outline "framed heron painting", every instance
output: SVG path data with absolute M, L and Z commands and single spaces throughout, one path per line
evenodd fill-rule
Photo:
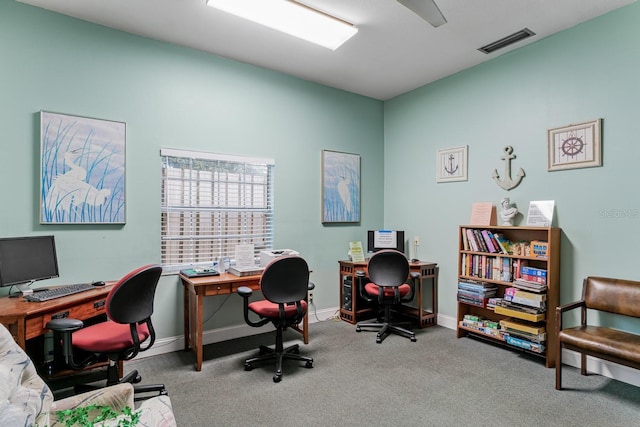
M 40 116 L 41 133 L 40 220 L 41 224 L 125 224 L 125 163 L 126 123 L 72 115 L 41 111 Z
M 322 150 L 322 223 L 351 223 L 360 221 L 360 155 L 326 150 Z

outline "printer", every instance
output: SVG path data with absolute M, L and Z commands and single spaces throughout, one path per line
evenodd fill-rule
M 299 252 L 291 249 L 273 249 L 275 250 L 263 251 L 260 252 L 260 266 L 265 267 L 273 260 L 279 257 L 284 256 L 292 255 L 299 256 Z

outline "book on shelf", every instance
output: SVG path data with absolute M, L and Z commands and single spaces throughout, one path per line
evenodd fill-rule
M 545 312 L 546 308 L 546 301 L 542 301 L 535 299 L 522 298 L 516 295 L 505 295 L 504 300 L 512 303 L 526 306 L 536 308 Z
M 522 290 L 518 289 L 519 288 L 514 288 L 515 290 L 516 291 L 512 294 L 517 297 L 534 301 L 546 301 L 547 299 L 547 295 L 543 293 L 535 293 Z
M 458 288 L 458 295 L 462 295 L 467 296 L 471 298 L 487 298 L 496 296 L 497 289 L 478 290 L 470 290 L 462 288 Z
M 545 313 L 529 313 L 522 311 L 513 309 L 512 307 L 496 306 L 494 310 L 495 313 L 530 321 L 533 322 L 537 322 L 541 321 L 545 319 Z
M 476 229 L 472 229 L 473 235 L 474 233 L 475 241 L 476 241 L 480 252 L 489 252 L 487 248 L 481 233 L 480 230 Z
M 535 240 L 530 241 L 531 255 L 538 258 L 549 258 L 549 243 L 545 241 Z
M 495 239 L 500 247 L 501 251 L 505 254 L 510 254 L 511 252 L 511 242 L 501 234 L 499 233 L 493 233 L 493 235 Z
M 509 318 L 500 320 L 500 325 L 504 328 L 508 328 L 532 335 L 538 335 L 546 332 L 546 328 L 544 324 L 540 324 L 528 322 L 522 320 L 514 319 L 510 319 Z
M 464 227 L 463 228 L 462 226 L 461 231 L 463 246 L 463 250 L 467 251 L 470 250 L 468 236 L 466 231 L 468 230 Z
M 466 229 L 466 232 L 469 244 L 470 249 L 475 252 L 479 252 L 480 250 L 478 244 L 477 245 L 475 234 L 474 234 L 472 229 Z
M 498 249 L 494 247 L 492 240 L 489 234 L 489 231 L 485 229 L 481 231 L 481 234 L 488 250 L 488 252 L 493 253 L 499 252 L 498 251 Z
M 538 293 L 545 292 L 547 288 L 546 284 L 524 280 L 521 278 L 513 281 L 512 286 L 528 291 L 536 292 Z
M 532 313 L 533 312 L 546 312 L 546 301 L 542 301 L 534 300 L 523 298 L 513 295 L 504 295 L 504 301 L 506 302 L 504 306 L 512 306 L 516 307 L 524 306 L 522 307 L 533 309 Z
M 525 281 L 538 283 L 542 284 L 546 284 L 546 277 L 537 276 L 533 276 L 528 274 L 521 273 L 520 275 L 520 279 Z
M 488 298 L 482 298 L 478 297 L 478 298 L 465 295 L 461 295 L 458 291 L 457 297 L 457 301 L 476 306 L 483 308 L 485 308 L 487 304 L 488 300 Z
M 547 276 L 547 270 L 543 269 L 525 266 L 521 266 L 521 274 L 524 274 L 537 277 L 542 277 L 546 278 Z
M 547 338 L 547 333 L 542 333 L 537 335 L 533 335 L 516 330 L 513 330 L 509 328 L 501 328 L 502 334 L 518 337 L 530 341 L 538 343 L 545 343 Z
M 501 304 L 503 299 L 504 298 L 495 297 L 491 297 L 493 298 L 489 298 L 486 304 L 486 308 L 489 308 L 494 309 L 496 306 Z
M 521 348 L 537 353 L 542 353 L 545 351 L 545 347 L 543 344 L 534 342 L 516 337 L 509 335 L 505 335 L 505 341 L 509 344 Z

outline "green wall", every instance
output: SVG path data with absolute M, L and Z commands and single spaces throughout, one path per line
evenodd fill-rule
M 419 235 L 421 239 L 420 256 L 440 264 L 440 312 L 455 318 L 456 302 L 457 226 L 469 223 L 472 202 L 489 201 L 498 206 L 502 197 L 509 196 L 525 216 L 517 225 L 525 225 L 528 205 L 531 200 L 556 200 L 556 226 L 562 228 L 561 257 L 561 304 L 579 299 L 583 276 L 596 275 L 640 280 L 635 260 L 640 232 L 640 200 L 637 184 L 640 180 L 638 132 L 638 96 L 640 92 L 640 4 L 636 3 L 398 97 L 385 103 L 385 222 L 391 226 L 404 227 L 409 236 Z M 603 118 L 603 167 L 547 172 L 547 129 L 588 121 Z M 436 150 L 469 145 L 468 182 L 435 183 Z M 503 175 L 502 149 L 509 144 L 517 157 L 512 163 L 513 177 L 520 166 L 527 175 L 519 187 L 506 192 L 490 178 L 495 168 Z
M 383 226 L 383 200 L 379 195 L 383 180 L 383 103 L 220 57 L 124 33 L 9 0 L 0 0 L 0 121 L 2 154 L 0 162 L 0 237 L 52 233 L 56 236 L 61 276 L 42 285 L 98 279 L 115 280 L 137 266 L 160 261 L 160 149 L 164 147 L 275 158 L 275 247 L 297 249 L 307 260 L 313 270 L 312 279 L 316 284 L 315 301 L 319 310 L 338 306 L 337 260 L 346 258 L 349 240 L 365 240 L 367 229 Z M 127 122 L 126 226 L 86 225 L 39 225 L 39 111 L 43 110 Z M 356 225 L 328 226 L 321 225 L 321 152 L 324 148 L 362 155 L 362 222 Z M 160 338 L 182 335 L 182 291 L 176 276 L 165 276 L 158 287 L 154 319 Z M 205 325 L 205 329 L 244 324 L 239 296 L 209 298 L 203 317 L 209 318 L 219 306 L 224 305 Z
M 0 119 L 2 155 L 0 159 L 0 236 L 56 234 L 62 278 L 47 284 L 117 278 L 138 265 L 159 261 L 160 147 L 275 158 L 276 247 L 297 249 L 311 263 L 317 309 L 332 309 L 338 306 L 337 260 L 345 257 L 349 240 L 365 240 L 367 229 L 384 227 L 405 229 L 409 242 L 415 234 L 421 238 L 419 257 L 440 264 L 440 320 L 455 319 L 457 226 L 468 222 L 473 201 L 490 201 L 496 204 L 506 195 L 525 213 L 530 200 L 556 200 L 556 225 L 562 228 L 561 303 L 579 298 L 582 277 L 590 274 L 638 279 L 633 261 L 640 224 L 640 203 L 635 183 L 639 181 L 637 131 L 640 60 L 640 4 L 636 3 L 384 103 L 190 49 L 174 46 L 84 22 L 9 0 L 0 0 Z M 39 225 L 39 114 L 40 109 L 127 122 L 127 221 L 125 226 Z M 362 155 L 362 223 L 327 226 L 320 223 L 320 153 L 323 148 Z M 603 118 L 603 167 L 547 172 L 546 129 L 594 119 Z M 154 318 L 161 338 L 182 335 L 181 287 L 174 275 L 161 279 Z M 468 182 L 435 183 L 436 149 L 469 145 Z M 205 309 L 206 329 L 243 324 L 239 298 L 210 298 Z M 507 144 L 515 148 L 514 170 L 522 166 L 526 173 L 523 184 L 507 193 L 491 180 L 493 170 L 503 171 L 502 150 Z

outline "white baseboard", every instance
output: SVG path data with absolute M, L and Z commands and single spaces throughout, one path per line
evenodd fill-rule
M 587 357 L 587 371 L 636 386 L 640 386 L 640 371 L 632 368 L 595 358 Z M 203 335 L 203 341 L 205 345 L 267 332 L 270 330 L 268 324 L 261 328 L 256 328 L 245 325 L 235 325 L 233 326 L 205 331 Z M 158 339 L 152 348 L 145 352 L 138 355 L 137 358 L 142 358 L 177 351 L 184 350 L 184 336 Z M 338 315 L 338 307 L 310 312 L 309 319 L 310 324 L 330 319 Z M 563 349 L 563 361 L 565 365 L 580 368 L 580 357 L 579 353 Z M 456 329 L 457 321 L 454 317 L 438 314 L 438 325 L 452 330 Z
M 203 344 L 205 345 L 258 334 L 267 332 L 274 329 L 268 324 L 259 328 L 252 327 L 244 324 L 209 330 L 203 332 Z M 147 351 L 138 354 L 137 359 L 183 350 L 185 345 L 184 336 L 180 336 L 157 339 L 153 346 Z M 325 309 L 317 311 L 313 310 L 309 313 L 309 324 L 330 319 L 338 313 L 338 308 L 333 309 Z

